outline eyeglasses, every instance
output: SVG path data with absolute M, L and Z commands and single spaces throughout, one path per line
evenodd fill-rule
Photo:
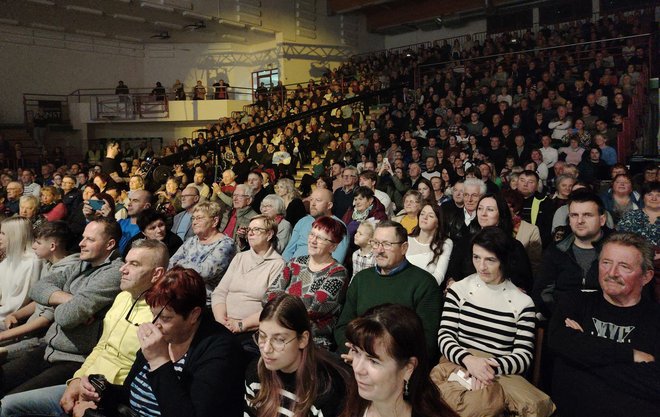
M 267 342 L 273 350 L 277 352 L 283 352 L 287 344 L 297 339 L 298 337 L 297 335 L 290 340 L 287 341 L 282 338 L 276 337 L 277 338 L 269 337 L 264 333 L 262 332 L 255 332 L 252 337 L 254 341 L 260 349 L 263 349 Z
M 186 195 L 182 194 L 181 197 L 182 198 L 194 197 L 198 195 L 191 195 L 193 194 L 189 195 Z
M 143 297 L 149 289 L 147 289 L 140 294 L 133 303 L 127 314 L 125 318 L 126 321 L 133 325 L 137 327 L 138 326 L 143 323 L 137 323 L 133 322 L 130 318 L 131 314 L 139 300 L 143 298 Z M 169 300 L 161 309 L 152 321 L 152 324 L 155 324 L 165 309 L 169 306 L 170 302 Z
M 206 219 L 210 219 L 210 217 L 208 216 L 192 216 L 191 219 L 193 221 L 203 220 Z
M 249 195 L 239 194 L 233 194 L 233 197 L 243 198 L 247 198 L 251 197 Z
M 336 243 L 331 240 L 320 236 L 314 233 L 311 233 L 311 231 L 307 239 L 312 240 L 321 241 L 327 243 L 332 244 Z
M 266 230 L 265 228 L 255 227 L 251 228 L 250 227 L 246 228 L 246 233 L 248 233 L 248 234 L 252 232 L 255 234 L 261 234 L 265 232 L 266 232 Z
M 383 241 L 383 242 L 375 240 L 369 240 L 369 245 L 373 248 L 381 247 L 386 250 L 390 250 L 394 245 L 399 245 L 407 242 L 391 242 Z

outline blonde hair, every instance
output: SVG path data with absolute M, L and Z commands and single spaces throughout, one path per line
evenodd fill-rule
M 5 236 L 4 237 L 6 244 L 6 256 L 5 261 L 7 261 L 10 267 L 20 262 L 21 258 L 30 251 L 33 241 L 33 233 L 32 224 L 29 219 L 18 217 L 11 217 L 0 222 L 0 229 Z
M 199 211 L 211 217 L 222 217 L 222 209 L 219 203 L 207 201 L 204 201 L 197 204 L 192 212 L 194 213 Z

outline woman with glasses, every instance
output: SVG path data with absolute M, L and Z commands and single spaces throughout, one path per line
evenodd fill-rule
M 418 224 L 418 216 L 422 206 L 422 196 L 420 192 L 416 190 L 408 190 L 403 197 L 404 209 L 396 216 L 392 219 L 402 225 L 410 235 Z
M 344 408 L 345 394 L 352 394 L 355 390 L 354 382 L 349 373 L 338 364 L 330 354 L 319 348 L 312 341 L 313 326 L 309 319 L 306 306 L 298 297 L 282 294 L 266 304 L 259 318 L 259 329 L 254 335 L 255 342 L 259 348 L 262 357 L 250 365 L 246 373 L 246 415 L 252 417 L 268 417 L 282 415 L 299 417 L 316 415 L 328 417 L 340 416 Z
M 426 347 L 422 322 L 415 312 L 408 307 L 396 304 L 385 304 L 366 310 L 364 315 L 351 321 L 347 327 L 346 333 L 348 353 L 342 356 L 352 367 L 358 388 L 357 392 L 348 392 L 345 417 L 382 417 L 394 415 L 400 417 L 455 417 L 456 415 L 442 399 L 441 394 L 429 376 L 431 360 Z
M 170 259 L 169 268 L 177 265 L 187 268 L 191 268 L 198 272 L 205 281 L 209 303 L 211 294 L 224 275 L 226 270 L 237 251 L 236 246 L 233 239 L 218 230 L 218 226 L 220 222 L 221 208 L 218 203 L 205 201 L 196 205 L 191 218 L 194 236 L 188 239 L 184 243 Z
M 269 286 L 277 279 L 285 264 L 284 260 L 275 249 L 277 240 L 276 234 L 278 226 L 276 222 L 265 215 L 259 215 L 252 218 L 247 229 L 247 238 L 250 246 L 249 250 L 237 254 L 233 259 L 220 283 L 213 292 L 211 302 L 213 313 L 217 321 L 239 336 L 245 350 L 258 354 L 256 347 L 252 343 L 251 337 L 259 323 L 259 315 L 262 309 L 262 299 Z
M 242 415 L 243 393 L 243 371 L 239 344 L 227 329 L 218 323 L 206 311 L 206 285 L 200 275 L 192 269 L 173 267 L 144 295 L 154 317 L 154 321 L 140 324 L 136 331 L 140 348 L 132 367 L 122 386 L 107 384 L 105 390 L 96 393 L 100 395 L 100 402 L 91 408 L 102 408 L 100 414 L 108 416 L 117 415 L 117 405 L 128 406 L 135 414 L 143 416 L 181 417 L 186 415 L 203 416 L 217 415 L 220 409 L 223 416 L 237 417 Z M 87 401 L 74 407 L 74 417 L 83 416 L 85 408 L 91 406 Z
M 346 234 L 345 226 L 339 221 L 323 215 L 314 221 L 308 237 L 308 255 L 292 258 L 284 267 L 279 276 L 267 291 L 264 299 L 268 301 L 275 298 L 282 293 L 286 293 L 300 297 L 303 301 L 312 322 L 312 335 L 314 343 L 329 350 L 333 349 L 333 329 L 343 306 L 348 280 L 347 270 L 336 260 L 332 258 L 332 253 Z
M 260 212 L 276 223 L 277 227 L 277 234 L 276 232 L 277 242 L 276 249 L 278 253 L 282 253 L 286 246 L 290 238 L 292 230 L 292 225 L 285 218 L 285 205 L 283 199 L 277 195 L 272 194 L 264 197 L 260 205 Z

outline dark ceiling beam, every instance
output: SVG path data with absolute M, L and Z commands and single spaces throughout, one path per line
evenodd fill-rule
M 397 0 L 328 0 L 327 6 L 331 14 L 339 14 L 359 11 L 364 8 L 368 7 L 381 5 L 383 4 L 392 2 Z
M 459 1 L 435 0 L 423 0 L 419 2 L 412 4 L 408 1 L 401 2 L 376 10 L 371 10 L 367 15 L 367 26 L 369 31 L 376 32 L 405 24 L 426 21 L 439 16 L 448 16 L 460 12 L 466 12 L 485 8 L 485 4 L 484 0 L 463 0 Z

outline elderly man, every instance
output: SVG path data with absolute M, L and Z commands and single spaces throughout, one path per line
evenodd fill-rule
M 358 180 L 358 169 L 352 166 L 348 166 L 342 170 L 342 179 L 343 185 L 333 193 L 333 198 L 332 215 L 342 219 L 345 214 L 353 205 L 354 191 L 357 186 Z
M 250 205 L 253 197 L 253 190 L 248 184 L 238 184 L 232 195 L 232 207 L 224 211 L 218 228 L 226 235 L 232 238 L 238 243 L 240 238 L 246 237 L 246 229 L 249 224 L 251 218 L 257 215 Z
M 19 206 L 20 198 L 23 194 L 23 186 L 21 182 L 13 181 L 7 185 L 6 189 L 7 195 L 4 206 L 4 214 L 7 216 L 11 216 L 19 213 Z
M 603 292 L 575 292 L 562 299 L 550 324 L 548 336 L 549 346 L 556 355 L 553 380 L 553 398 L 562 417 L 625 417 L 629 416 L 642 417 L 658 416 L 660 408 L 660 369 L 656 361 L 660 352 L 660 307 L 642 295 L 643 287 L 652 280 L 654 273 L 653 263 L 654 253 L 650 243 L 634 233 L 614 233 L 604 241 L 598 260 L 598 282 Z
M 199 190 L 196 187 L 188 186 L 181 193 L 181 203 L 183 211 L 175 215 L 174 217 L 171 231 L 176 234 L 184 241 L 194 235 L 192 228 L 192 214 L 196 206 L 200 200 Z
M 87 376 L 94 374 L 103 374 L 110 383 L 122 385 L 134 361 L 139 344 L 135 325 L 151 321 L 153 317 L 143 295 L 154 283 L 164 276 L 169 260 L 167 248 L 163 243 L 155 240 L 139 240 L 133 244 L 126 257 L 126 261 L 119 271 L 121 272 L 120 292 L 103 320 L 103 332 L 98 342 L 90 354 L 68 383 L 9 395 L 3 398 L 1 416 L 5 417 L 21 415 L 59 415 L 63 410 L 70 414 L 76 402 L 85 401 L 82 393 L 90 385 Z
M 126 208 L 127 212 L 128 218 L 119 220 L 118 222 L 122 232 L 122 236 L 119 245 L 120 254 L 123 254 L 129 241 L 141 231 L 137 223 L 137 218 L 141 213 L 152 206 L 152 195 L 149 191 L 143 190 L 136 190 L 129 193 L 129 202 Z
M 487 189 L 485 183 L 481 180 L 474 178 L 468 178 L 463 183 L 463 208 L 455 208 L 446 215 L 447 224 L 446 229 L 454 244 L 454 249 L 451 251 L 456 254 L 467 254 L 471 253 L 471 239 L 480 229 L 477 217 L 477 208 L 480 198 L 485 194 Z M 454 281 L 458 281 L 473 273 L 473 268 L 472 261 L 470 256 L 451 256 L 446 274 L 447 280 L 447 285 L 451 285 Z
M 340 351 L 345 352 L 345 329 L 349 322 L 374 306 L 386 303 L 402 304 L 415 310 L 422 320 L 426 340 L 429 352 L 437 352 L 437 336 L 440 318 L 441 292 L 434 277 L 424 270 L 409 263 L 405 258 L 408 247 L 406 228 L 396 222 L 387 220 L 377 224 L 371 243 L 376 261 L 376 267 L 363 270 L 356 274 L 348 289 L 343 309 L 334 332 L 335 339 Z
M 324 216 L 331 216 L 341 222 L 337 217 L 332 216 L 333 196 L 331 190 L 316 188 L 310 196 L 310 214 L 299 220 L 294 227 L 289 241 L 282 255 L 286 262 L 295 257 L 303 256 L 308 254 L 308 249 L 307 245 L 308 237 L 312 227 L 312 223 L 319 217 Z M 333 258 L 343 264 L 347 252 L 349 243 L 348 236 L 345 236 L 332 254 Z
M 570 196 L 568 206 L 568 217 L 572 234 L 557 244 L 548 248 L 544 254 L 534 284 L 532 295 L 537 309 L 548 318 L 563 295 L 576 290 L 598 290 L 597 271 L 597 260 L 601 247 L 602 240 L 608 234 L 609 229 L 605 227 L 607 217 L 602 201 L 598 196 L 586 189 L 573 192 Z
M 30 292 L 31 298 L 38 303 L 55 307 L 53 324 L 49 328 L 45 337 L 47 344 L 28 351 L 23 355 L 12 361 L 5 363 L 2 367 L 2 393 L 15 393 L 65 383 L 81 365 L 86 356 L 90 354 L 97 341 L 104 310 L 110 305 L 119 292 L 120 286 L 120 276 L 119 269 L 122 263 L 116 251 L 121 234 L 119 226 L 114 220 L 100 218 L 92 221 L 86 226 L 80 246 L 80 261 L 64 270 L 44 277 L 34 284 Z

